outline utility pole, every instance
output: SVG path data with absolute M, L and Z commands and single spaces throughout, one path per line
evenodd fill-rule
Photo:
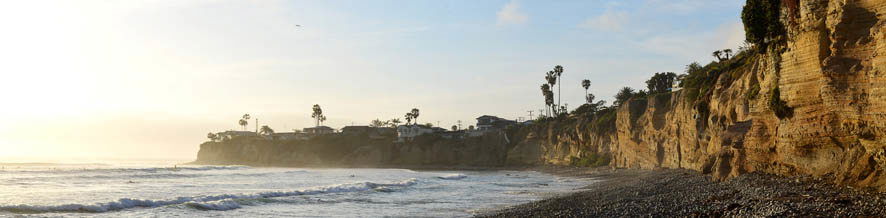
M 258 127 L 259 119 L 258 118 L 254 119 L 256 120 L 255 125 L 255 132 L 258 133 Z
M 529 114 L 529 118 L 527 119 L 532 119 L 533 116 L 532 115 L 533 111 L 531 110 L 527 111 Z
M 461 130 L 462 128 L 462 121 L 461 120 L 457 120 L 458 129 Z

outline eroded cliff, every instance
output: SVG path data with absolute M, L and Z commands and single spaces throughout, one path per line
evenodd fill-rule
M 262 166 L 325 167 L 409 167 L 413 168 L 432 167 L 496 167 L 505 165 L 508 146 L 506 135 L 499 131 L 492 131 L 482 136 L 459 139 L 446 139 L 436 135 L 424 135 L 406 143 L 393 143 L 394 137 L 374 138 L 359 135 L 353 136 L 337 134 L 320 136 L 307 140 L 272 140 L 261 137 L 239 137 L 224 141 L 202 143 L 195 164 L 236 164 Z
M 616 108 L 590 115 L 576 114 L 468 140 L 443 140 L 430 138 L 405 144 L 392 144 L 392 140 L 340 139 L 345 141 L 315 141 L 284 143 L 256 140 L 229 142 L 209 142 L 201 146 L 198 163 L 310 166 L 488 166 L 554 164 L 561 165 L 609 165 L 622 168 L 685 168 L 712 174 L 716 179 L 727 179 L 748 172 L 763 172 L 784 175 L 808 175 L 834 179 L 835 183 L 886 190 L 886 78 L 883 74 L 886 70 L 886 0 L 855 0 L 811 1 L 783 0 L 779 7 L 784 33 L 768 47 L 752 50 L 702 69 L 701 86 L 647 96 L 629 101 Z
M 592 131 L 586 126 L 593 121 L 574 117 L 554 122 L 535 131 L 519 143 L 511 153 L 539 153 L 537 159 L 509 155 L 511 162 L 563 164 L 592 152 L 611 156 L 611 166 L 630 168 L 687 168 L 712 174 L 720 180 L 755 171 L 786 175 L 802 174 L 835 179 L 837 183 L 886 190 L 886 78 L 883 74 L 886 69 L 886 1 L 878 0 L 836 1 L 783 1 L 781 21 L 786 31 L 783 43 L 724 63 L 728 70 L 716 75 L 713 87 L 699 98 L 687 97 L 689 93 L 685 90 L 633 100 L 618 107 L 615 131 Z

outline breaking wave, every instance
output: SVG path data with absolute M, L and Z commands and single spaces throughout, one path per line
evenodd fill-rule
M 138 207 L 158 207 L 172 205 L 183 205 L 197 209 L 204 210 L 231 210 L 241 208 L 244 202 L 254 202 L 257 200 L 281 197 L 335 193 L 356 192 L 375 190 L 389 190 L 393 187 L 408 187 L 416 184 L 417 180 L 414 178 L 392 183 L 382 183 L 364 182 L 340 184 L 316 187 L 290 191 L 276 191 L 247 194 L 226 194 L 203 196 L 180 197 L 172 199 L 160 200 L 151 200 L 123 198 L 111 202 L 87 204 L 41 205 L 0 205 L 0 211 L 4 211 L 14 213 L 40 213 L 65 212 L 98 213 L 121 210 Z
M 446 174 L 448 175 L 438 176 L 437 177 L 437 178 L 445 180 L 458 180 L 466 178 L 468 176 L 461 174 Z

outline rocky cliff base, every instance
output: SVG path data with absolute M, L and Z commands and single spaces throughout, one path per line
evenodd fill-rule
M 479 216 L 480 217 L 860 217 L 877 217 L 886 214 L 886 195 L 861 191 L 847 188 L 838 188 L 820 180 L 809 177 L 800 177 L 788 178 L 755 173 L 742 175 L 725 182 L 712 182 L 710 176 L 687 170 L 661 170 L 657 171 L 639 170 L 592 170 L 586 173 L 574 170 L 565 170 L 566 175 L 600 179 L 601 181 L 587 187 L 583 191 L 568 195 L 526 204 Z M 562 174 L 564 170 L 555 170 L 553 172 Z

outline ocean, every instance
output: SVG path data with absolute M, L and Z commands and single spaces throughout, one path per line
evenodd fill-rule
M 239 166 L 211 166 L 127 163 L 123 164 L 0 164 L 0 216 L 69 217 L 282 217 L 371 217 L 386 216 L 467 217 L 472 215 L 574 191 L 593 182 L 592 180 L 562 177 L 531 171 L 425 171 L 402 169 L 362 169 L 266 168 Z

